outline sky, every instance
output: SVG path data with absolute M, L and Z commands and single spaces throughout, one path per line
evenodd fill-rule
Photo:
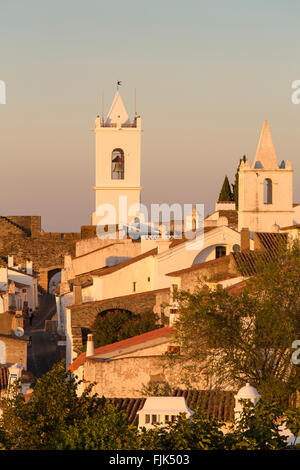
M 6 105 L 0 105 L 1 215 L 41 215 L 43 231 L 80 231 L 80 226 L 90 224 L 95 205 L 93 188 L 95 163 L 93 126 L 96 115 L 101 112 L 101 96 L 104 91 L 105 112 L 109 111 L 118 79 L 122 81 L 120 92 L 129 114 L 134 115 L 134 87 L 137 94 L 137 110 L 142 118 L 142 202 L 148 205 L 152 203 L 204 203 L 206 213 L 213 212 L 225 175 L 233 182 L 239 159 L 245 154 L 252 162 L 264 119 L 269 121 L 278 160 L 291 160 L 294 171 L 294 202 L 300 202 L 300 105 L 292 103 L 292 82 L 300 78 L 299 52 L 300 34 L 300 2 L 293 0 L 285 2 L 277 0 L 252 1 L 152 0 L 103 1 L 53 0 L 49 2 L 0 0 L 0 79 L 6 83 Z

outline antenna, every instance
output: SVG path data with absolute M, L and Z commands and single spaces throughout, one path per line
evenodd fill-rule
M 102 122 L 104 122 L 104 92 L 102 92 Z
M 137 115 L 136 108 L 136 88 L 134 88 L 134 117 L 135 119 Z

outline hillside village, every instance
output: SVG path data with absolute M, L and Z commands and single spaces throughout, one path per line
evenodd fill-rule
M 126 196 L 127 207 L 138 207 L 141 201 L 141 144 L 142 118 L 136 114 L 131 120 L 118 90 L 107 116 L 97 116 L 94 125 L 96 170 L 95 181 L 95 211 L 91 216 L 91 224 L 80 228 L 79 233 L 48 233 L 41 230 L 41 216 L 0 216 L 0 397 L 6 397 L 9 385 L 17 378 L 21 379 L 23 392 L 29 401 L 36 380 L 51 368 L 54 363 L 64 359 L 68 370 L 82 381 L 78 388 L 79 395 L 92 383 L 96 383 L 94 391 L 127 410 L 131 422 L 136 422 L 146 400 L 145 386 L 169 384 L 174 397 L 184 397 L 186 409 L 192 414 L 193 407 L 201 401 L 210 414 L 226 421 L 234 417 L 235 396 L 239 387 L 233 388 L 224 383 L 223 389 L 215 389 L 207 379 L 200 377 L 187 388 L 180 374 L 180 364 L 171 366 L 166 358 L 174 351 L 180 352 L 173 336 L 181 308 L 175 294 L 181 290 L 193 292 L 199 289 L 215 290 L 219 286 L 233 296 L 241 292 L 255 273 L 257 253 L 276 258 L 280 246 L 299 239 L 300 219 L 300 202 L 293 201 L 293 162 L 289 160 L 278 161 L 273 144 L 268 120 L 264 122 L 254 158 L 240 160 L 234 199 L 225 182 L 220 194 L 216 194 L 215 211 L 200 218 L 196 200 L 185 220 L 171 217 L 166 221 L 161 217 L 153 226 L 138 212 L 125 214 L 126 223 L 122 224 L 124 217 L 120 212 L 120 200 Z M 152 314 L 157 328 L 97 347 L 93 333 L 95 321 L 115 313 L 129 316 Z M 109 205 L 114 208 L 114 219 L 105 219 L 99 208 Z M 177 237 L 177 228 L 185 227 L 185 232 Z M 157 404 L 148 403 L 151 415 Z M 135 237 L 129 236 L 134 227 Z

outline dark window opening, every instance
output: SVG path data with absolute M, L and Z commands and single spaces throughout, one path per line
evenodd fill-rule
M 112 153 L 111 176 L 112 179 L 124 179 L 124 163 L 125 165 L 124 156 L 124 152 L 123 150 L 118 148 L 119 149 L 114 149 Z
M 226 247 L 222 246 L 216 246 L 216 258 L 218 258 L 226 256 Z
M 272 180 L 270 179 L 265 179 L 264 182 L 264 204 L 272 204 L 273 194 L 273 189 Z

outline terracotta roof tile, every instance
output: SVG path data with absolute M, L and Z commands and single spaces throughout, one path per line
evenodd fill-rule
M 8 369 L 6 366 L 2 365 L 0 367 L 0 392 L 7 389 L 8 385 L 9 374 Z
M 130 294 L 128 294 L 123 296 L 115 297 L 104 299 L 97 301 L 85 302 L 81 304 L 76 304 L 69 306 L 64 307 L 67 309 L 71 309 L 76 308 L 79 306 L 81 307 L 86 306 L 96 305 L 100 305 L 104 304 L 108 302 L 123 300 L 134 298 L 146 295 L 147 294 L 154 294 L 162 292 L 166 292 L 170 290 L 169 286 L 168 288 L 164 288 L 153 290 Z
M 147 257 L 151 256 L 155 256 L 157 254 L 158 250 L 159 249 L 155 248 L 151 250 L 121 263 L 111 267 L 102 268 L 90 272 L 91 275 L 99 277 L 102 276 L 107 275 L 124 268 Z
M 215 418 L 225 422 L 233 421 L 234 415 L 234 396 L 236 392 L 232 391 L 216 390 L 187 390 L 175 389 L 171 395 L 175 397 L 184 397 L 188 407 L 194 411 L 198 408 L 202 411 L 207 418 Z M 146 398 L 136 398 L 132 399 L 128 398 L 107 398 L 104 404 L 112 404 L 119 410 L 124 410 L 128 416 L 129 424 L 138 425 L 138 418 L 137 411 L 141 410 L 145 404 Z
M 117 342 L 107 345 L 95 349 L 94 356 L 90 357 L 95 357 L 116 351 L 120 349 L 124 350 L 125 349 L 137 345 L 142 344 L 151 340 L 165 337 L 169 337 L 174 329 L 170 327 L 164 327 L 139 335 Z M 68 368 L 72 373 L 79 368 L 84 362 L 86 358 L 86 353 L 84 352 L 78 356 Z
M 225 262 L 223 261 L 228 261 L 232 255 L 233 254 L 230 254 L 225 256 L 208 261 L 190 266 L 191 267 L 186 268 L 176 271 L 168 273 L 167 272 L 167 276 L 172 276 L 177 277 L 175 276 L 180 276 L 185 273 L 200 270 L 203 268 L 213 265 L 223 264 Z

